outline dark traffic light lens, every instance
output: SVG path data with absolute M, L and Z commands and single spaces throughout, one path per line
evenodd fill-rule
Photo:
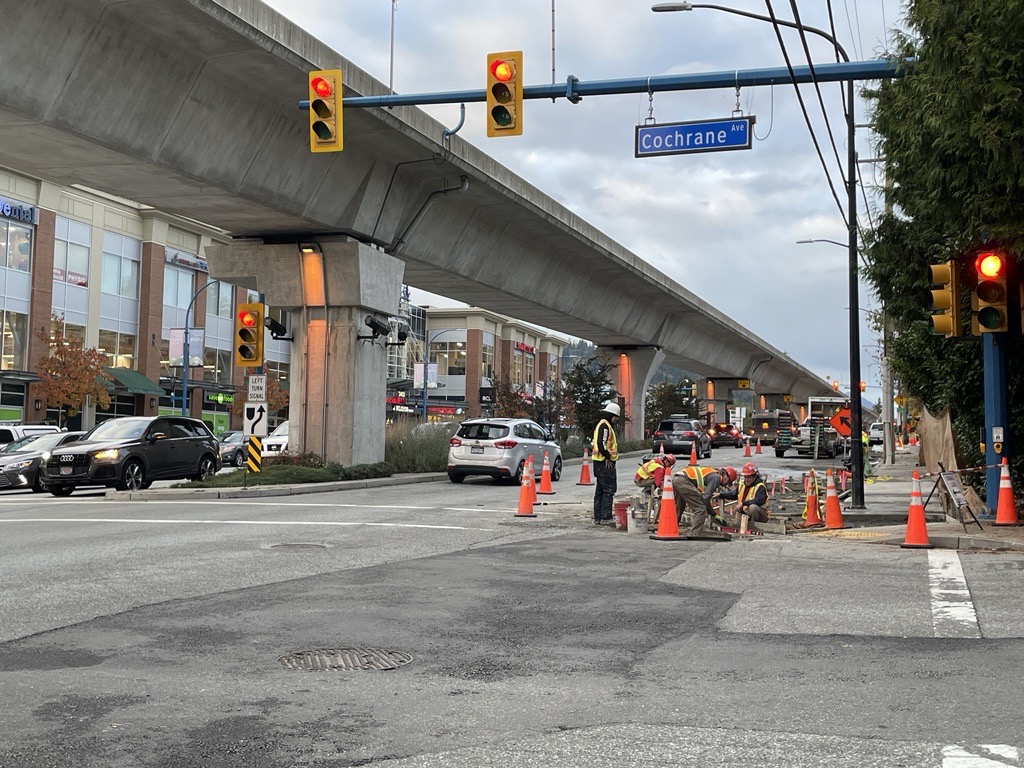
M 502 106 L 497 106 L 492 109 L 491 114 L 495 123 L 500 126 L 509 126 L 512 122 L 512 118 L 508 109 Z
M 984 307 L 978 311 L 977 316 L 978 324 L 982 327 L 988 329 L 994 329 L 1001 328 L 1005 321 L 1005 315 L 1001 309 L 994 307 Z
M 981 281 L 976 290 L 976 294 L 980 300 L 989 303 L 1000 303 L 1006 300 L 1006 287 L 1001 283 L 993 281 Z
M 329 126 L 322 121 L 315 121 L 311 127 L 318 139 L 323 140 L 328 140 L 333 137 L 333 133 Z
M 504 83 L 497 83 L 492 88 L 492 93 L 496 101 L 500 103 L 505 104 L 512 100 L 512 95 L 510 89 Z

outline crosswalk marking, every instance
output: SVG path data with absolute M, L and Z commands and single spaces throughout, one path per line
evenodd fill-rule
M 958 553 L 954 550 L 936 550 L 928 550 L 928 578 L 931 597 L 932 618 L 936 637 L 980 638 L 982 635 L 973 601 L 964 574 Z

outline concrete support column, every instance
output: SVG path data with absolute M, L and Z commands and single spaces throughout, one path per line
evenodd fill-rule
M 599 360 L 614 367 L 610 375 L 617 392 L 624 400 L 624 408 L 623 417 L 620 423 L 623 440 L 644 440 L 645 397 L 648 386 L 654 373 L 664 360 L 665 355 L 660 348 L 654 347 L 628 348 L 598 347 L 596 355 Z
M 305 251 L 297 244 L 271 245 L 252 243 L 205 248 L 211 276 L 259 290 L 269 306 L 291 310 L 294 319 L 289 400 L 289 451 L 315 453 L 346 466 L 384 460 L 384 439 L 387 355 L 385 335 L 374 339 L 364 319 L 373 314 L 385 322 L 397 313 L 405 264 L 382 252 L 355 242 L 342 239 L 312 242 Z

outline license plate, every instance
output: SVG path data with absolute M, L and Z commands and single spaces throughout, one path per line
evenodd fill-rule
M 483 454 L 485 449 L 481 446 L 471 446 L 471 454 Z
M 62 466 L 60 469 L 60 475 L 71 475 L 73 471 L 73 467 Z

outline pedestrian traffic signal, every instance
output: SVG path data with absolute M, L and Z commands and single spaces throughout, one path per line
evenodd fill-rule
M 940 286 L 931 290 L 931 300 L 930 307 L 933 312 L 931 320 L 934 333 L 943 335 L 948 338 L 960 336 L 960 309 L 958 263 L 955 259 L 943 263 L 929 266 L 932 286 Z
M 342 114 L 342 74 L 340 69 L 311 71 L 308 75 L 309 112 L 309 131 L 310 151 L 316 153 L 341 151 L 343 147 Z
M 263 341 L 264 335 L 263 312 L 264 308 L 262 303 L 247 303 L 238 305 L 235 315 L 235 365 L 239 367 L 248 368 L 261 366 L 263 361 Z
M 487 85 L 486 100 L 487 104 L 486 133 L 487 137 L 517 136 L 522 134 L 522 106 L 523 102 L 522 69 L 522 51 L 511 51 L 487 54 Z
M 1005 253 L 995 248 L 984 248 L 975 252 L 974 268 L 977 274 L 977 283 L 972 296 L 972 309 L 975 313 L 972 319 L 972 330 L 976 336 L 988 332 L 1006 332 L 1008 327 L 1007 289 L 1008 260 Z

